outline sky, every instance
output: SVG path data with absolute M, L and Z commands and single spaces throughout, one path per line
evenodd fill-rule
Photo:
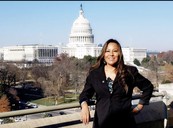
M 35 44 L 56 45 L 62 44 L 67 44 L 69 40 L 69 37 L 73 23 L 79 16 L 80 4 L 82 4 L 83 9 L 85 18 L 90 22 L 94 36 L 94 44 L 104 44 L 108 39 L 113 38 L 118 40 L 123 47 L 141 48 L 145 48 L 149 51 L 164 51 L 173 50 L 173 1 L 0 1 L 0 47 L 19 45 Z

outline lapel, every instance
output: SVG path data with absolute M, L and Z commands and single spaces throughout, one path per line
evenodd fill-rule
M 102 84 L 99 85 L 100 87 L 101 88 L 106 92 L 109 94 L 110 94 L 108 88 L 107 81 L 106 80 L 106 76 L 104 70 L 104 66 L 100 66 L 102 67 L 98 68 L 97 72 L 98 74 L 97 73 L 98 82 Z

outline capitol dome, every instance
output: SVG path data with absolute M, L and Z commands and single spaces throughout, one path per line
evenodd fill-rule
M 76 47 L 81 46 L 94 46 L 94 35 L 92 33 L 92 29 L 90 25 L 90 23 L 84 16 L 84 12 L 82 8 L 82 4 L 79 12 L 79 17 L 73 22 L 73 26 L 72 26 L 70 35 L 69 39 L 69 43 L 68 46 L 72 47 L 72 46 Z

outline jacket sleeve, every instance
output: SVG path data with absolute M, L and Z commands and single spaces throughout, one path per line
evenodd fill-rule
M 142 95 L 140 99 L 139 103 L 145 105 L 149 104 L 149 101 L 152 95 L 153 89 L 154 87 L 152 83 L 146 78 L 139 73 L 136 67 L 134 67 L 132 72 L 134 76 L 134 86 L 136 86 L 142 91 Z
M 86 81 L 83 89 L 79 96 L 79 101 L 80 105 L 83 101 L 86 101 L 89 105 L 89 102 L 94 94 L 94 92 L 95 92 L 93 87 L 92 84 L 92 79 L 91 74 L 89 74 L 86 79 Z

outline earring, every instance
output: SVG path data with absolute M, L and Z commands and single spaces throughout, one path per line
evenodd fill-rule
M 103 62 L 105 66 L 107 64 L 108 63 L 104 60 Z

